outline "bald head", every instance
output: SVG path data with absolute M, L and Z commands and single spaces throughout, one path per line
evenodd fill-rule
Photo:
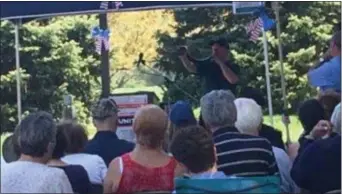
M 148 147 L 153 149 L 161 146 L 164 138 L 165 133 L 167 128 L 168 120 L 166 113 L 158 106 L 154 105 L 148 105 L 141 107 L 136 113 L 134 119 L 133 125 L 133 129 L 136 135 L 137 139 L 137 143 Z

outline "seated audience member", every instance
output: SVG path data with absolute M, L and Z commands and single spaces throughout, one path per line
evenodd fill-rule
M 65 150 L 66 152 L 67 143 L 67 139 L 64 135 L 63 130 L 63 125 L 57 125 L 56 144 L 54 150 L 52 154 L 52 158 L 48 163 L 49 166 L 59 168 L 63 170 L 68 177 L 69 180 L 73 189 L 74 193 L 83 194 L 91 193 L 91 189 L 92 189 L 90 181 L 88 175 L 86 171 L 82 166 L 78 165 L 70 165 L 62 161 L 61 159 L 64 155 Z
M 270 126 L 263 123 L 259 132 L 259 136 L 262 137 L 263 137 L 270 141 L 273 146 L 280 148 L 284 150 L 285 150 L 285 145 L 282 138 L 282 132 Z M 249 98 L 254 100 L 257 104 L 263 108 L 264 108 L 266 101 L 262 92 L 258 90 L 250 87 L 245 87 L 241 93 L 241 97 L 245 98 Z
M 341 68 L 341 31 L 337 31 L 334 35 L 331 40 L 329 49 L 316 65 L 311 68 L 308 73 L 308 80 L 311 85 L 315 87 L 319 87 L 322 92 L 327 91 L 325 90 L 331 89 L 336 92 L 341 93 L 341 74 L 340 76 Z
M 105 180 L 104 189 L 104 193 L 132 193 L 146 191 L 172 191 L 174 186 L 173 180 L 175 176 L 182 173 L 180 166 L 177 163 L 175 159 L 163 151 L 162 146 L 167 128 L 168 120 L 166 113 L 160 108 L 154 105 L 147 105 L 138 110 L 135 115 L 133 125 L 133 130 L 136 135 L 137 142 L 133 151 L 115 159 L 111 163 Z
M 15 140 L 13 139 L 15 138 L 14 135 L 11 135 L 7 137 L 3 143 L 2 151 L 3 155 L 4 156 L 1 156 L 3 160 L 1 164 L 4 164 L 16 161 L 19 159 L 20 155 L 19 148 Z
M 196 125 L 197 123 L 196 119 L 193 113 L 191 106 L 187 102 L 183 101 L 177 101 L 176 103 L 171 106 L 171 108 L 169 116 L 170 121 L 174 124 L 176 128 L 186 127 L 192 125 Z
M 298 186 L 309 191 L 311 193 L 325 193 L 337 190 L 341 190 L 341 135 L 340 137 L 341 129 L 341 110 L 340 107 L 335 109 L 332 119 L 332 131 L 339 135 L 324 139 L 320 139 L 331 132 L 331 124 L 327 121 L 321 121 L 315 126 L 310 134 L 309 133 L 310 138 L 314 140 L 311 144 L 307 144 L 299 154 L 295 160 L 291 172 L 291 176 Z
M 217 171 L 216 166 L 217 157 L 215 148 L 211 133 L 207 130 L 200 126 L 190 126 L 181 130 L 177 131 L 171 143 L 170 150 L 176 160 L 182 165 L 189 171 L 189 178 L 194 179 L 214 179 L 227 178 L 223 172 Z
M 262 125 L 263 118 L 262 109 L 254 100 L 245 98 L 239 98 L 234 101 L 237 108 L 237 120 L 235 125 L 240 132 L 243 133 L 255 136 L 259 136 L 259 131 Z M 290 171 L 292 166 L 292 162 L 289 157 L 284 150 L 273 146 L 272 148 L 279 170 L 282 181 L 281 186 L 282 191 L 288 193 L 296 193 L 300 191 L 293 181 L 290 176 Z
M 177 101 L 176 103 L 172 105 L 169 114 L 169 119 L 171 123 L 170 124 L 166 133 L 165 143 L 165 147 L 167 151 L 170 143 L 176 131 L 180 129 L 188 126 L 197 125 L 197 121 L 193 113 L 191 106 L 187 102 L 183 101 Z
M 102 185 L 107 171 L 107 167 L 102 158 L 97 155 L 94 155 L 81 152 L 86 144 L 88 140 L 87 138 L 87 134 L 85 130 L 81 125 L 71 122 L 60 123 L 59 127 L 62 132 L 66 138 L 67 144 L 65 153 L 66 155 L 62 157 L 62 161 L 68 164 L 77 165 L 81 165 L 87 171 L 90 182 L 94 185 Z
M 118 119 L 118 107 L 116 103 L 113 99 L 109 98 L 104 98 L 99 101 L 93 106 L 92 111 L 93 120 L 94 124 L 97 129 L 97 132 L 92 140 L 89 141 L 84 150 L 85 153 L 99 155 L 105 162 L 107 167 L 111 161 L 115 158 L 133 150 L 134 144 L 124 140 L 119 139 L 116 134 Z
M 218 170 L 223 171 L 226 175 L 245 176 L 273 175 L 279 171 L 272 151 L 272 146 L 269 141 L 263 138 L 241 133 L 234 127 L 237 117 L 237 111 L 234 103 L 235 97 L 230 91 L 220 90 L 215 90 L 203 96 L 200 103 L 203 118 L 205 125 L 209 127 L 213 133 L 214 140 L 217 151 L 218 161 Z
M 324 109 L 317 99 L 313 99 L 305 101 L 301 106 L 300 106 L 298 114 L 299 119 L 304 129 L 303 133 L 299 139 L 299 144 L 300 144 L 298 152 L 300 152 L 304 149 L 301 149 L 307 145 L 305 144 L 312 143 L 313 140 L 310 138 L 310 134 L 315 126 L 322 120 L 328 120 L 331 118 L 326 118 Z M 335 133 L 332 133 L 331 136 L 335 136 Z
M 14 135 L 19 147 L 19 151 L 21 154 L 19 160 L 10 163 L 4 166 L 1 166 L 1 192 L 4 193 L 73 193 L 71 185 L 66 175 L 63 170 L 49 167 L 46 164 L 51 158 L 55 143 L 56 133 L 56 125 L 51 115 L 45 112 L 38 112 L 29 115 L 23 119 L 15 130 Z

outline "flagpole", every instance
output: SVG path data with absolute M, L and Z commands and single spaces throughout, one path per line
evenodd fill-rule
M 268 104 L 268 108 L 270 119 L 271 124 L 272 128 L 274 126 L 273 117 L 273 109 L 272 102 L 271 87 L 270 78 L 269 67 L 268 50 L 268 43 L 266 33 L 263 27 L 262 30 L 263 38 L 264 56 L 265 74 L 266 80 L 267 94 Z
M 20 62 L 20 55 L 19 51 L 20 47 L 19 36 L 19 29 L 21 25 L 21 20 L 19 19 L 15 21 L 15 46 L 16 72 L 17 96 L 17 111 L 18 123 L 22 122 L 21 121 L 22 115 L 22 111 L 21 94 L 21 81 Z

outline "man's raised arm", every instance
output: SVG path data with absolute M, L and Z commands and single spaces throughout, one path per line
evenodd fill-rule
M 186 47 L 181 47 L 179 50 L 179 58 L 181 61 L 184 67 L 191 73 L 197 73 L 197 69 L 194 63 L 190 61 L 188 56 Z

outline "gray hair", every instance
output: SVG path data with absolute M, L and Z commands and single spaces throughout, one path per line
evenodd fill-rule
M 331 118 L 331 122 L 333 125 L 333 131 L 339 134 L 341 134 L 341 104 L 338 104 L 335 108 Z
M 48 147 L 50 143 L 55 143 L 56 139 L 56 124 L 51 114 L 41 111 L 42 112 L 33 113 L 24 118 L 20 123 L 15 130 L 14 135 L 17 137 L 20 153 L 34 157 L 43 157 L 46 152 L 48 152 Z
M 246 98 L 239 98 L 234 101 L 234 102 L 237 108 L 237 120 L 235 124 L 236 127 L 241 133 L 254 134 L 259 131 L 259 128 L 263 120 L 263 115 L 261 107 L 257 104 L 254 100 Z
M 208 93 L 202 97 L 200 101 L 202 118 L 206 125 L 211 128 L 215 128 L 227 126 L 234 126 L 237 116 L 237 112 L 236 107 L 234 103 L 235 97 L 231 91 L 227 90 L 215 90 Z

